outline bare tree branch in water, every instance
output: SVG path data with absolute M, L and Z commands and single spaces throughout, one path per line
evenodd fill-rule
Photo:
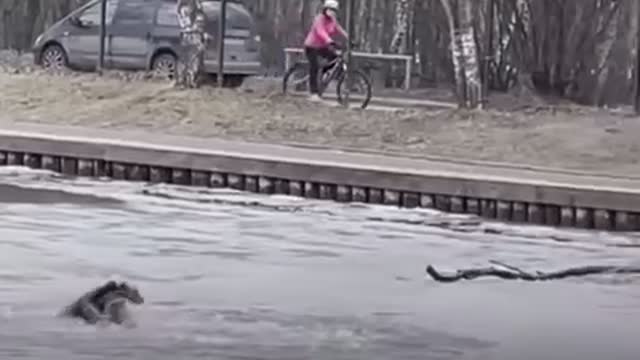
M 534 273 L 527 272 L 519 268 L 495 261 L 490 262 L 501 267 L 500 268 L 493 266 L 482 268 L 461 269 L 449 274 L 439 272 L 431 265 L 427 266 L 426 271 L 433 280 L 440 282 L 456 282 L 462 280 L 472 280 L 483 277 L 495 277 L 506 280 L 542 281 L 553 280 L 557 280 L 572 277 L 578 277 L 599 274 L 640 274 L 640 267 L 628 266 L 589 266 L 577 267 L 551 272 L 545 272 L 537 271 Z

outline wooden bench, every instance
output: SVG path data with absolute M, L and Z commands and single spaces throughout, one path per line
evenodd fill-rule
M 353 51 L 352 56 L 356 57 L 372 59 L 383 60 L 399 60 L 405 62 L 405 68 L 404 89 L 409 91 L 411 83 L 412 62 L 413 58 L 409 55 L 396 54 L 372 53 Z M 303 54 L 304 50 L 300 48 L 285 48 L 285 69 L 289 69 L 291 65 L 291 58 L 292 54 Z

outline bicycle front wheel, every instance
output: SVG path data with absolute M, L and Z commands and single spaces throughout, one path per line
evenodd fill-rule
M 360 108 L 365 109 L 368 105 L 372 96 L 372 90 L 369 78 L 361 71 L 356 69 L 356 70 L 351 71 L 349 78 L 350 87 L 348 87 L 350 100 L 360 103 Z M 339 78 L 336 91 L 338 99 L 341 104 L 344 104 L 345 99 L 344 99 L 347 88 L 345 73 Z
M 287 91 L 294 93 L 297 92 L 308 92 L 309 86 L 309 75 L 308 66 L 303 63 L 297 63 L 290 67 L 287 71 L 283 79 L 283 93 L 287 94 Z

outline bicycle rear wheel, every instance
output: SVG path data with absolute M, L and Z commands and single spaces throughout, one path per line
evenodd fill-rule
M 299 92 L 309 92 L 309 72 L 308 65 L 304 63 L 297 63 L 290 67 L 287 71 L 283 79 L 283 93 L 287 93 L 288 91 L 292 93 Z
M 360 103 L 360 108 L 365 109 L 368 105 L 372 96 L 372 90 L 369 78 L 361 71 L 356 69 L 351 71 L 350 77 L 349 98 L 355 102 Z M 338 100 L 341 104 L 344 104 L 344 98 L 347 86 L 345 73 L 338 80 L 337 89 L 336 89 Z

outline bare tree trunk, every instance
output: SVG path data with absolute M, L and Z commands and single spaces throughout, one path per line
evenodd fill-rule
M 472 9 L 472 4 L 471 0 L 457 0 L 454 4 L 449 0 L 440 0 L 443 6 L 448 19 L 451 33 L 451 48 L 456 78 L 458 102 L 461 107 L 474 108 L 482 107 L 481 94 L 482 85 L 480 80 L 476 44 L 474 36 Z M 453 5 L 455 5 L 455 13 Z
M 396 0 L 396 10 L 395 29 L 393 37 L 391 41 L 390 50 L 393 53 L 403 53 L 406 48 L 406 41 L 408 36 L 410 13 L 410 0 Z
M 640 81 L 637 80 L 640 79 L 640 2 L 631 0 L 632 4 L 628 8 L 630 13 L 629 18 L 629 25 L 627 29 L 628 33 L 625 43 L 624 49 L 632 49 L 632 57 L 631 66 L 627 69 L 626 80 L 631 82 L 631 86 L 627 86 L 626 90 L 631 90 L 632 95 L 626 100 L 630 100 L 634 107 L 636 114 L 640 114 Z
M 456 36 L 456 22 L 450 0 L 441 0 L 441 2 L 445 12 L 449 26 L 451 42 L 450 46 L 450 50 L 452 54 L 452 60 L 454 67 L 454 71 L 456 87 L 456 93 L 459 107 L 465 107 L 465 81 L 464 72 L 462 68 L 462 62 L 461 55 L 462 53 L 461 46 L 458 41 L 458 36 Z
M 610 22 L 602 24 L 603 28 L 603 40 L 598 43 L 595 50 L 596 62 L 596 67 L 595 71 L 596 79 L 596 86 L 593 93 L 593 104 L 600 106 L 604 105 L 604 93 L 603 93 L 609 74 L 609 66 L 608 62 L 610 58 L 613 46 L 618 34 L 618 16 L 612 18 Z
M 629 103 L 635 82 L 634 78 L 637 19 L 638 0 L 493 0 L 494 22 L 481 17 L 491 15 L 486 10 L 490 0 L 354 0 L 357 11 L 354 33 L 360 45 L 359 50 L 370 52 L 398 52 L 417 55 L 422 79 L 421 86 L 441 83 L 457 85 L 462 107 L 473 106 L 473 97 L 488 94 L 486 88 L 476 95 L 474 89 L 477 72 L 483 79 L 491 78 L 495 90 L 508 91 L 531 104 L 544 100 L 536 94 L 566 98 L 588 104 Z M 287 45 L 299 46 L 309 26 L 310 18 L 322 0 L 240 0 L 253 15 L 262 43 L 260 50 L 263 65 L 271 70 L 280 70 L 284 60 L 282 48 Z M 0 47 L 28 50 L 35 37 L 54 22 L 88 0 L 0 0 Z M 200 71 L 202 50 L 185 39 L 185 51 L 179 55 L 185 71 L 190 63 L 195 71 L 180 73 L 184 80 L 199 77 L 189 75 Z M 376 68 L 374 77 L 386 85 L 397 79 L 392 63 L 382 60 L 365 60 Z M 474 53 L 479 51 L 483 57 L 489 54 L 495 58 L 490 67 L 478 73 L 475 68 L 479 61 Z M 179 2 L 198 3 L 203 0 L 179 0 Z M 200 31 L 191 31 L 197 43 Z M 476 47 L 466 41 L 475 37 Z M 343 5 L 349 0 L 339 0 Z M 194 49 L 192 57 L 188 49 Z
M 177 12 L 179 21 L 181 28 L 181 46 L 178 64 L 175 76 L 175 85 L 180 87 L 193 88 L 199 87 L 203 71 L 204 55 L 206 48 L 206 41 L 209 39 L 205 36 L 204 27 L 205 17 L 200 0 L 179 0 L 177 7 Z M 223 47 L 223 44 L 218 45 Z
M 485 38 L 485 44 L 483 54 L 483 71 L 482 73 L 483 77 L 483 93 L 485 97 L 488 97 L 490 86 L 490 65 L 495 53 L 493 47 L 494 14 L 495 0 L 486 0 L 486 18 L 484 22 L 485 26 L 484 36 Z
M 458 0 L 460 41 L 462 51 L 462 55 L 465 79 L 466 106 L 470 108 L 482 108 L 482 85 L 480 79 L 480 75 L 477 51 L 477 47 L 475 39 L 475 32 L 473 22 L 473 0 Z

